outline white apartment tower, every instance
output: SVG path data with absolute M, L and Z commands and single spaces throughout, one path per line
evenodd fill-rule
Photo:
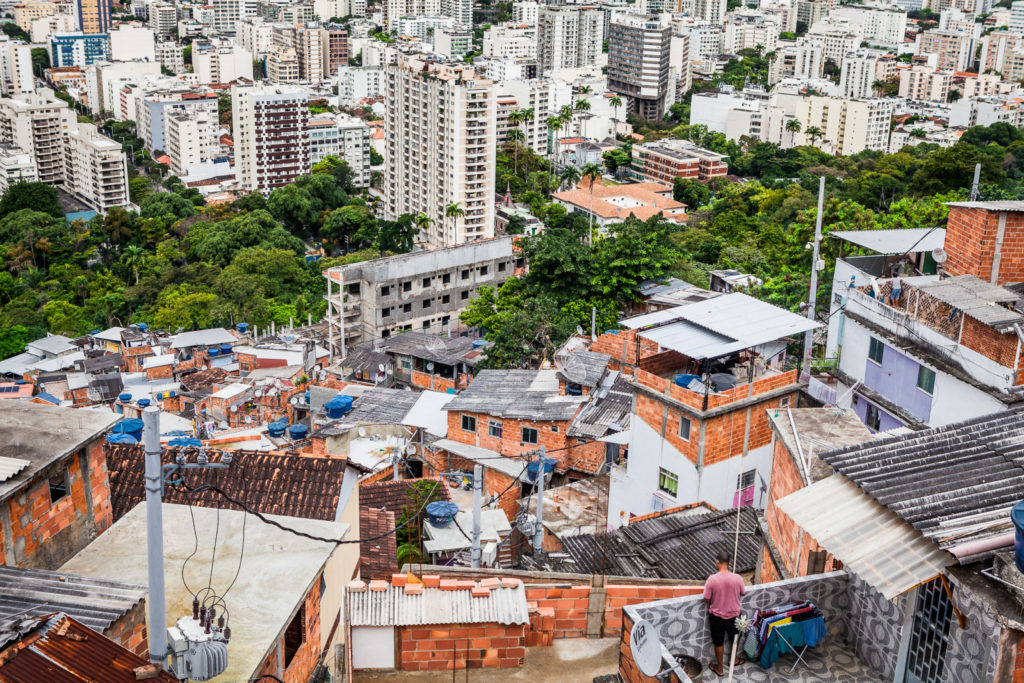
M 25 43 L 7 40 L 0 42 L 0 87 L 4 94 L 34 93 L 35 87 L 31 54 L 31 46 Z
M 467 27 L 472 27 L 472 0 L 441 0 L 441 15 L 452 18 L 457 22 Z
M 127 167 L 127 160 L 120 144 L 100 134 L 93 124 L 78 123 L 70 125 L 66 132 L 62 146 L 64 167 L 63 189 L 102 213 L 115 206 L 129 206 Z
M 528 1 L 516 2 L 512 5 L 513 15 L 513 23 L 516 25 L 528 25 L 532 27 L 536 26 L 538 22 L 540 9 L 540 4 L 537 2 L 526 0 Z
M 470 66 L 456 63 L 439 63 L 424 55 L 398 54 L 396 63 L 387 67 L 385 130 L 389 131 L 386 147 L 385 215 L 392 220 L 403 214 L 425 213 L 433 222 L 428 230 L 418 238 L 432 248 L 449 247 L 475 240 L 492 238 L 494 233 L 494 192 L 496 156 L 496 100 L 493 82 L 483 78 Z M 465 215 L 455 218 L 446 216 L 446 206 L 457 203 Z
M 170 158 L 171 171 L 178 176 L 187 176 L 192 168 L 212 161 L 219 153 L 219 124 L 217 115 L 208 111 L 198 110 L 182 110 L 168 114 L 166 120 L 167 154 Z
M 258 17 L 248 17 L 236 23 L 236 31 L 234 42 L 256 57 L 263 57 L 273 49 L 273 25 Z
M 38 181 L 55 186 L 61 184 L 64 176 L 63 141 L 66 129 L 75 122 L 75 116 L 66 103 L 56 98 L 50 90 L 42 90 L 38 93 L 17 95 L 0 99 L 0 143 L 16 146 L 36 159 Z
M 796 116 L 804 125 L 803 130 L 793 137 L 796 145 L 807 145 L 812 143 L 805 131 L 815 126 L 823 132 L 824 137 L 813 144 L 828 153 L 846 156 L 868 149 L 883 151 L 888 150 L 893 104 L 889 99 L 878 98 L 870 99 L 857 99 L 823 96 L 807 96 L 799 99 L 796 104 Z
M 901 71 L 899 85 L 899 96 L 907 99 L 916 101 L 945 103 L 948 99 L 949 93 L 953 80 L 953 72 L 946 70 L 938 70 L 925 65 L 916 65 Z
M 577 5 L 552 5 L 541 7 L 538 18 L 538 69 L 542 73 L 563 69 L 594 65 L 602 51 L 602 45 L 604 38 L 604 12 L 596 7 Z
M 232 98 L 232 115 L 237 179 L 242 188 L 266 194 L 293 181 L 297 177 L 308 172 L 309 154 L 307 91 L 301 88 L 265 85 L 245 87 L 234 85 L 231 90 Z
M 846 97 L 855 98 L 869 98 L 873 96 L 874 90 L 874 83 L 877 79 L 877 68 L 881 53 L 874 51 L 861 49 L 847 54 L 843 60 L 841 69 L 839 86 L 841 94 Z
M 694 0 L 694 16 L 715 25 L 721 26 L 725 23 L 728 0 Z

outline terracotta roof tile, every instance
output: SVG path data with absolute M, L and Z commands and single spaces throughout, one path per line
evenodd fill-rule
M 197 391 L 203 389 L 209 388 L 220 382 L 229 374 L 221 368 L 211 368 L 209 369 L 200 371 L 193 373 L 182 375 L 178 380 L 190 391 Z
M 360 506 L 361 510 L 372 508 L 377 509 L 384 509 L 396 513 L 396 518 L 401 517 L 402 511 L 409 503 L 407 493 L 419 479 L 407 479 L 403 480 L 389 480 L 364 484 L 359 486 Z M 447 485 L 443 483 L 437 488 L 445 500 L 452 500 Z
M 360 575 L 365 580 L 385 578 L 398 570 L 396 553 L 397 549 L 395 536 L 392 532 L 395 527 L 395 515 L 392 511 L 375 508 L 365 508 L 360 506 L 360 538 L 371 538 L 384 534 L 389 534 L 376 540 L 361 542 L 360 547 Z

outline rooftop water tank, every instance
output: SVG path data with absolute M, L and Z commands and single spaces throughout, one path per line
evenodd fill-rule
M 148 324 L 144 323 L 138 323 L 137 327 L 139 331 L 140 331 L 144 332 L 148 330 Z
M 609 334 L 618 335 L 619 331 L 614 329 L 610 329 L 605 331 L 605 334 Z
M 459 509 L 458 505 L 449 501 L 436 501 L 428 504 L 426 510 L 430 523 L 437 527 L 447 527 Z
M 107 442 L 113 444 L 126 444 L 133 445 L 138 443 L 138 440 L 132 435 L 125 433 L 109 433 L 106 438 Z
M 307 405 L 310 403 L 310 393 L 308 390 L 304 392 L 304 400 Z
M 272 422 L 267 425 L 268 431 L 268 435 L 272 437 L 280 437 L 284 436 L 285 431 L 287 428 L 287 422 L 281 419 L 280 421 Z
M 147 398 L 141 398 L 137 400 L 137 405 L 141 408 L 145 408 L 149 406 L 151 402 L 151 400 Z
M 122 433 L 131 435 L 138 441 L 142 439 L 143 423 L 142 419 L 133 418 L 123 420 L 112 427 L 112 433 Z
M 119 394 L 118 400 L 122 402 L 130 402 L 132 398 L 132 394 L 127 392 Z
M 219 350 L 221 355 L 228 355 L 232 353 L 232 348 L 231 344 L 220 344 Z
M 353 397 L 345 395 L 337 395 L 329 401 L 324 404 L 325 413 L 329 419 L 338 419 L 351 410 L 353 402 Z
M 1024 573 L 1024 500 L 1016 504 L 1011 510 L 1010 516 L 1015 528 L 1015 540 L 1014 544 L 1015 550 L 1015 559 L 1018 570 Z
M 172 439 L 168 442 L 168 446 L 176 448 L 198 448 L 203 445 L 200 439 L 188 437 L 180 437 Z
M 208 357 L 217 357 L 220 353 L 220 349 L 217 347 L 211 347 L 207 349 Z
M 92 335 L 95 335 L 100 333 L 102 331 L 100 330 L 93 330 L 89 333 Z
M 488 344 L 487 340 L 483 339 L 477 339 L 472 342 L 472 348 L 480 348 Z
M 243 322 L 237 324 L 236 327 L 237 331 L 242 334 L 246 334 L 248 330 L 248 324 Z
M 289 427 L 288 430 L 289 436 L 294 440 L 300 440 L 305 438 L 308 432 L 308 427 L 303 424 L 296 424 Z
M 533 460 L 527 464 L 527 477 L 532 482 L 536 481 L 540 465 L 539 460 Z M 546 474 L 553 471 L 557 462 L 556 458 L 547 458 L 546 456 L 544 470 Z

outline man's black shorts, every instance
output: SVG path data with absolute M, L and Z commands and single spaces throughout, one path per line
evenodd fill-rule
M 709 612 L 708 614 L 712 641 L 715 647 L 719 647 L 724 645 L 726 634 L 731 639 L 735 637 L 738 633 L 735 625 L 735 617 L 726 619 L 715 615 Z

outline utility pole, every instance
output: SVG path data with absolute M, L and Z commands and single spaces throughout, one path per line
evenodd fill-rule
M 534 557 L 539 557 L 542 549 L 543 533 L 544 533 L 542 520 L 543 518 L 543 506 L 544 482 L 546 466 L 545 447 L 541 446 L 539 452 L 539 462 L 537 488 L 537 494 L 538 498 L 537 503 L 536 524 L 533 542 Z
M 592 306 L 591 327 L 591 342 L 596 341 L 597 336 L 596 333 L 596 306 Z
M 978 199 L 979 191 L 981 167 L 981 163 L 977 163 L 975 167 L 971 191 L 970 194 L 970 201 L 973 202 Z
M 820 244 L 822 233 L 822 228 L 825 184 L 825 177 L 821 176 L 820 180 L 814 243 L 813 248 L 812 266 L 810 278 L 810 288 L 807 312 L 807 318 L 813 322 L 815 318 L 815 313 L 817 282 L 817 271 L 820 252 Z M 812 329 L 805 332 L 803 359 L 803 370 L 810 376 L 813 338 L 814 330 Z
M 167 632 L 162 519 L 162 489 L 163 483 L 159 421 L 159 407 L 149 406 L 143 410 L 146 505 L 148 586 L 147 605 L 148 609 L 150 658 L 151 663 L 159 665 L 162 669 L 166 668 L 167 652 Z
M 474 569 L 479 569 L 481 565 L 481 509 L 482 487 L 482 465 L 475 464 L 473 474 L 473 521 L 472 538 L 471 567 Z

